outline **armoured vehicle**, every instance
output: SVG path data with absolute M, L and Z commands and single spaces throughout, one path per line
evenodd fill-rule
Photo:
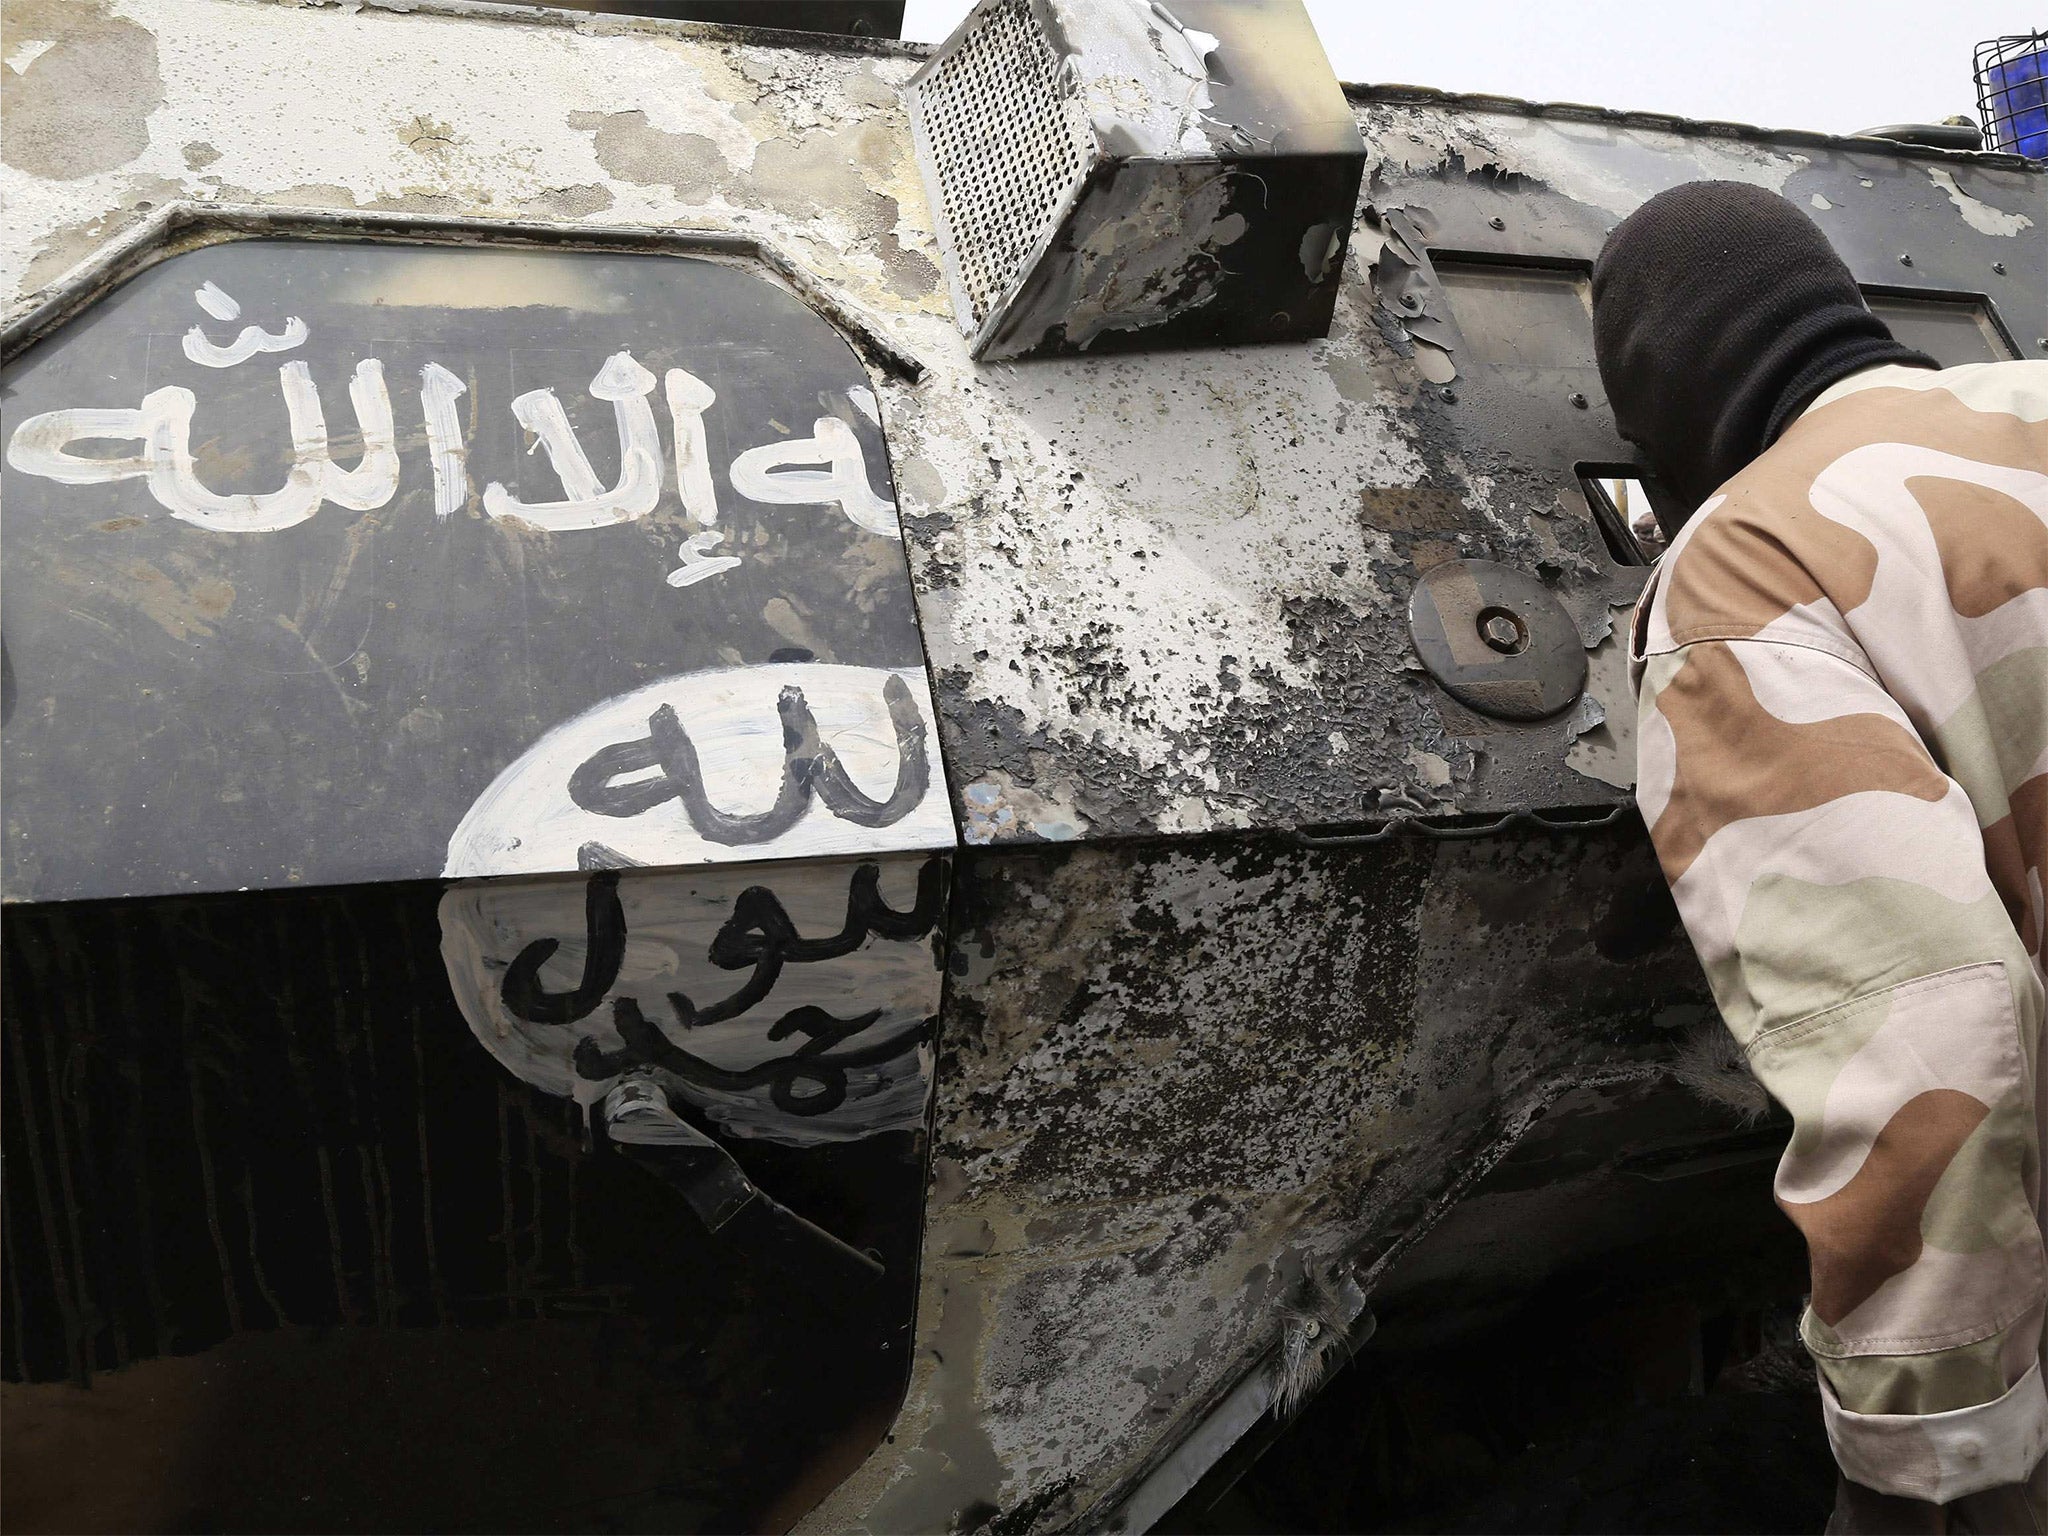
M 1812 210 L 1893 324 L 1946 360 L 2048 355 L 2043 167 L 2009 156 L 1336 81 L 1298 5 L 985 0 L 944 47 L 441 0 L 13 0 L 6 15 L 4 680 L 6 1505 L 14 1528 L 1147 1530 L 1220 1458 L 1359 1344 L 1388 1305 L 1447 1314 L 1640 1229 L 1653 1190 L 1674 1246 L 1753 1239 L 1776 1135 L 1688 1094 L 1682 1076 L 1739 1101 L 1743 1082 L 1690 1044 L 1712 1013 L 1637 821 L 1621 632 L 1650 557 L 1606 486 L 1635 483 L 1591 362 L 1586 273 L 1607 229 L 1655 190 L 1702 176 L 1758 182 Z

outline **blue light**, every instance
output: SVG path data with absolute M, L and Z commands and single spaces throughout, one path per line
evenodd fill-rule
M 2048 73 L 2048 41 L 2029 50 L 1989 63 L 1984 70 L 1983 87 L 1998 148 L 2032 157 L 2048 157 Z

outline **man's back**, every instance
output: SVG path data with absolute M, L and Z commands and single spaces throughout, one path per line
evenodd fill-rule
M 2048 363 L 2014 362 L 1943 370 L 1880 366 L 1835 383 L 1696 513 L 1672 546 L 1638 612 L 1632 651 L 1641 709 L 1639 804 L 1723 1012 L 1757 1073 L 1797 1122 L 1776 1189 L 1812 1249 L 1815 1288 L 1804 1331 L 1828 1385 L 1829 1430 L 1846 1473 L 1869 1485 L 1938 1501 L 2024 1478 L 2048 1442 L 2048 1397 L 2035 1364 L 2048 1277 L 2041 1243 L 2037 1045 L 2043 1020 L 2048 854 Z

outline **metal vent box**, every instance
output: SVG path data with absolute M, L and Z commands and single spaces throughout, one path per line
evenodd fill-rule
M 1095 351 L 1303 340 L 1328 333 L 1365 154 L 1356 122 L 1300 0 L 982 0 L 907 87 L 915 144 L 935 216 L 955 311 L 975 357 L 990 360 Z

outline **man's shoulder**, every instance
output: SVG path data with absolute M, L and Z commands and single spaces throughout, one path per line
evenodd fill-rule
M 2027 359 L 1968 364 L 1939 369 L 1890 364 L 1860 371 L 1821 391 L 1786 431 L 1854 400 L 1858 417 L 1871 420 L 1894 416 L 1910 422 L 1922 408 L 1946 411 L 1952 401 L 1982 413 L 2011 416 L 2019 421 L 2039 423 L 2048 418 L 2048 361 Z
M 1999 539 L 2013 556 L 2048 544 L 2048 363 L 2027 361 L 1974 365 L 1938 371 L 1892 367 L 1869 370 L 1825 392 L 1766 452 L 1726 484 L 1689 522 L 1661 569 L 1652 628 L 1669 646 L 1706 638 L 1747 638 L 1811 618 L 1848 613 L 1868 601 L 1882 561 L 1917 548 L 1951 568 L 1971 545 Z

